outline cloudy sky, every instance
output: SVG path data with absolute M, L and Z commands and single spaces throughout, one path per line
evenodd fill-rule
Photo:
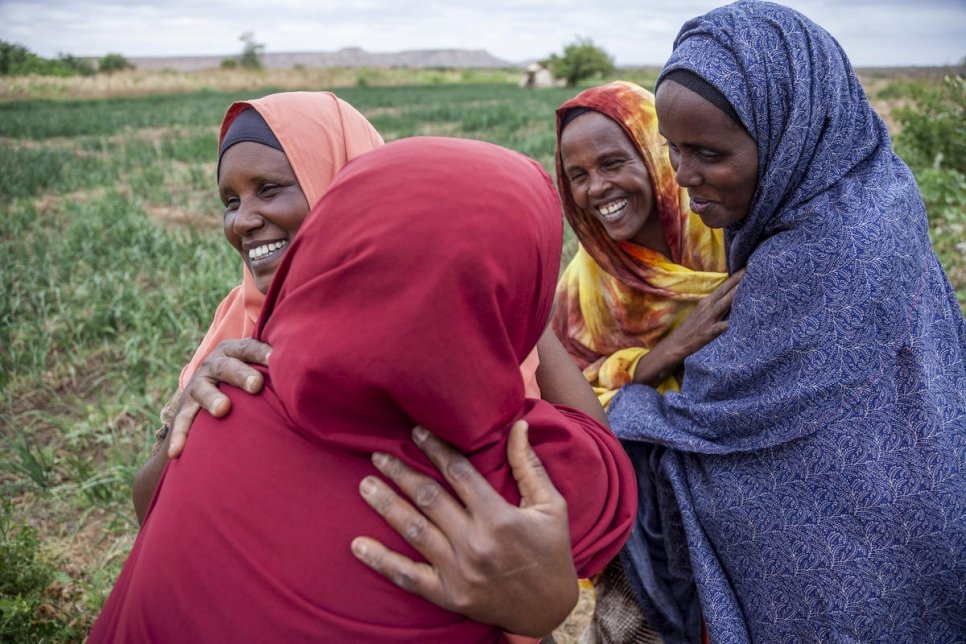
M 694 0 L 428 0 L 406 2 L 397 0 L 283 0 L 275 3 L 258 0 L 37 0 L 0 0 L 0 40 L 18 43 L 43 56 L 52 57 L 62 52 L 80 56 L 101 56 L 112 51 L 128 56 L 226 55 L 240 52 L 239 35 L 250 30 L 269 52 L 328 51 L 355 46 L 374 52 L 438 48 L 486 49 L 495 56 L 513 62 L 545 57 L 579 36 L 590 37 L 614 56 L 618 64 L 660 64 L 668 56 L 676 31 L 685 20 L 727 2 Z M 957 63 L 966 56 L 966 0 L 784 0 L 832 32 L 856 65 L 936 65 Z

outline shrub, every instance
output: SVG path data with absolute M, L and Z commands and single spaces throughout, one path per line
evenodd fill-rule
M 966 79 L 957 75 L 949 75 L 939 87 L 915 86 L 910 88 L 911 105 L 895 110 L 894 115 L 902 129 L 896 138 L 896 151 L 908 164 L 916 176 L 931 219 L 941 218 L 951 221 L 966 218 Z
M 55 577 L 55 572 L 51 565 L 38 556 L 38 540 L 35 530 L 27 526 L 17 526 L 13 520 L 11 504 L 5 503 L 0 514 L 0 641 L 11 642 L 63 641 L 79 636 L 68 626 L 50 617 L 49 603 L 45 596 Z
M 127 59 L 123 55 L 115 53 L 110 53 L 99 59 L 98 70 L 100 72 L 112 73 L 115 71 L 134 70 L 134 65 Z
M 578 37 L 576 41 L 565 46 L 562 55 L 553 54 L 544 64 L 552 71 L 557 78 L 564 78 L 568 87 L 576 86 L 579 82 L 597 76 L 601 76 L 613 73 L 615 68 L 613 59 L 605 50 L 593 44 L 591 39 Z

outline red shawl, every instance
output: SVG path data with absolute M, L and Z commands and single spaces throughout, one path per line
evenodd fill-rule
M 255 336 L 274 346 L 263 395 L 253 397 L 225 386 L 234 406 L 223 420 L 200 414 L 183 456 L 168 466 L 133 551 L 92 633 L 91 641 L 269 641 L 495 642 L 501 631 L 444 610 L 401 590 L 354 559 L 349 543 L 357 535 L 370 535 L 417 560 L 420 556 L 363 503 L 357 491 L 361 478 L 375 472 L 368 456 L 378 449 L 440 478 L 410 439 L 410 428 L 419 423 L 457 446 L 511 503 L 519 499 L 506 459 L 508 428 L 519 417 L 529 420 L 531 441 L 568 503 L 574 558 L 581 576 L 594 574 L 616 555 L 630 530 L 637 499 L 631 465 L 613 435 L 581 412 L 525 397 L 518 367 L 547 324 L 559 263 L 562 228 L 559 205 L 549 178 L 534 160 L 495 145 L 458 139 L 420 138 L 395 142 L 348 164 L 297 235 L 266 298 Z

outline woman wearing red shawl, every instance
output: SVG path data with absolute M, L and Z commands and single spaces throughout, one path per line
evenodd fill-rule
M 419 555 L 355 493 L 361 479 L 373 471 L 371 461 L 404 463 L 441 482 L 443 478 L 409 438 L 412 425 L 422 425 L 456 446 L 509 502 L 518 501 L 517 486 L 506 463 L 508 428 L 520 418 L 528 423 L 531 444 L 568 502 L 573 560 L 580 575 L 594 574 L 618 552 L 631 527 L 636 499 L 631 465 L 610 432 L 581 412 L 526 397 L 518 366 L 538 341 L 550 314 L 562 235 L 558 203 L 550 180 L 536 162 L 517 153 L 483 142 L 427 138 L 398 141 L 353 162 L 341 173 L 294 240 L 271 287 L 254 335 L 274 347 L 262 394 L 253 397 L 226 386 L 233 410 L 223 419 L 201 413 L 194 422 L 191 448 L 169 463 L 135 545 L 89 641 L 341 641 L 498 642 L 501 630 L 444 610 L 406 592 L 354 559 L 349 546 L 356 534 L 368 534 L 413 559 Z
M 559 281 L 553 327 L 605 406 L 623 385 L 633 381 L 650 383 L 661 391 L 679 389 L 681 364 L 686 357 L 728 328 L 723 316 L 727 311 L 738 278 L 727 280 L 722 233 L 707 227 L 690 209 L 686 191 L 678 186 L 657 123 L 653 94 L 634 84 L 621 81 L 587 89 L 557 109 L 558 144 L 556 158 L 558 186 L 567 218 L 581 245 Z

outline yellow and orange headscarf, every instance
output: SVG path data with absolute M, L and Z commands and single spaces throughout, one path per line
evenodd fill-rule
M 706 227 L 690 209 L 686 191 L 677 185 L 664 142 L 659 134 L 653 94 L 632 83 L 619 81 L 585 90 L 557 108 L 557 183 L 565 214 L 581 245 L 563 274 L 557 287 L 554 329 L 569 353 L 577 362 L 605 407 L 621 387 L 631 381 L 639 359 L 689 315 L 696 303 L 727 279 L 722 232 Z M 582 107 L 596 111 L 616 121 L 635 145 L 648 170 L 654 190 L 657 211 L 671 255 L 670 260 L 657 251 L 627 241 L 615 242 L 591 213 L 579 209 L 573 199 L 570 184 L 562 164 L 559 142 L 564 118 L 569 110 Z M 658 387 L 659 391 L 677 390 L 679 385 L 673 375 Z
M 233 103 L 228 109 L 222 123 L 219 144 L 237 115 L 248 108 L 255 109 L 271 129 L 279 141 L 310 207 L 319 200 L 340 169 L 353 158 L 383 145 L 383 138 L 359 111 L 330 92 L 283 92 L 252 100 Z M 179 382 L 182 389 L 200 364 L 221 340 L 250 337 L 264 301 L 264 295 L 259 292 L 247 267 L 243 267 L 243 283 L 234 288 L 219 305 L 212 324 L 191 360 L 182 371 Z

